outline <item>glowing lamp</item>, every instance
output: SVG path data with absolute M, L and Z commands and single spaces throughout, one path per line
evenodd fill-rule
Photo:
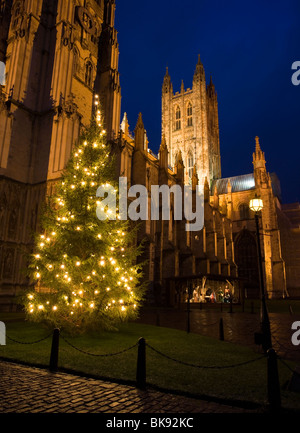
M 249 206 L 252 211 L 257 212 L 261 211 L 263 208 L 263 202 L 261 198 L 255 197 L 255 198 L 250 200 L 250 202 Z

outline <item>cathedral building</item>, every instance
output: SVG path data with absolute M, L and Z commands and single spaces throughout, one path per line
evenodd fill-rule
M 269 297 L 300 296 L 300 204 L 282 205 L 279 181 L 275 174 L 267 172 L 265 156 L 258 138 L 253 145 L 253 173 L 224 179 L 221 175 L 221 163 L 217 96 L 212 79 L 207 84 L 203 65 L 199 56 L 194 73 L 192 89 L 185 89 L 183 82 L 180 91 L 174 93 L 169 70 L 164 76 L 162 90 L 162 139 L 158 156 L 150 149 L 141 113 L 132 134 L 126 114 L 121 122 L 121 91 L 118 67 L 119 49 L 115 25 L 115 0 L 0 0 L 0 309 L 12 308 L 15 297 L 28 286 L 26 253 L 32 249 L 33 234 L 38 228 L 39 213 L 46 196 L 51 193 L 65 166 L 83 128 L 89 124 L 92 113 L 94 96 L 98 94 L 102 105 L 108 139 L 112 144 L 117 157 L 116 175 L 127 177 L 129 186 L 136 184 L 145 185 L 150 195 L 151 185 L 191 185 L 194 195 L 198 184 L 204 196 L 204 228 L 196 232 L 185 231 L 185 222 L 174 219 L 174 203 L 171 197 L 170 220 L 148 220 L 142 222 L 138 241 L 145 240 L 144 258 L 148 261 L 143 274 L 149 283 L 148 298 L 149 302 L 174 304 L 184 298 L 186 287 L 193 287 L 193 301 L 206 300 L 213 293 L 225 294 L 229 290 L 237 300 L 259 296 L 259 287 L 254 214 L 249 208 L 249 201 L 257 194 L 263 199 L 264 205 L 260 222 L 265 284 Z

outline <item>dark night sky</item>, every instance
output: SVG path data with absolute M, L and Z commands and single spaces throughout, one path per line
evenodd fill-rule
M 291 66 L 294 61 L 300 61 L 300 0 L 272 1 L 240 1 L 192 0 L 188 1 L 170 0 L 117 0 L 116 25 L 120 47 L 120 59 L 119 68 L 121 76 L 122 98 L 122 113 L 127 112 L 131 131 L 133 131 L 138 117 L 138 112 L 142 112 L 150 147 L 154 152 L 158 152 L 161 136 L 161 89 L 165 70 L 168 65 L 175 93 L 180 90 L 181 79 L 187 88 L 191 86 L 199 52 L 205 69 L 207 82 L 211 74 L 218 93 L 222 171 L 222 178 L 252 172 L 252 156 L 255 146 L 255 135 L 259 136 L 262 149 L 265 153 L 268 171 L 278 173 L 281 183 L 283 203 L 300 201 L 300 136 L 300 86 L 294 86 L 291 81 L 292 71 Z

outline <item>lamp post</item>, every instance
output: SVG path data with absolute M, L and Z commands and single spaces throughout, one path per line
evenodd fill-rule
M 261 298 L 261 305 L 260 316 L 261 328 L 262 346 L 265 353 L 266 351 L 272 347 L 271 337 L 270 324 L 268 312 L 266 304 L 266 296 L 265 291 L 263 270 L 262 261 L 261 247 L 260 243 L 259 220 L 259 214 L 263 207 L 263 203 L 262 199 L 256 197 L 250 201 L 249 207 L 255 214 L 256 230 L 257 242 L 258 262 L 259 268 L 259 278 Z

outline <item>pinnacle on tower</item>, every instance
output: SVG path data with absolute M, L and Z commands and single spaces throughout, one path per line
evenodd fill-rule
M 204 200 L 205 202 L 209 202 L 210 190 L 208 181 L 207 176 L 205 176 L 204 187 Z
M 164 77 L 163 86 L 163 93 L 167 93 L 173 91 L 173 87 L 171 82 L 171 78 L 169 74 L 168 67 L 166 67 L 166 73 Z
M 200 53 L 198 56 L 198 61 L 196 67 L 196 69 L 194 75 L 194 80 L 203 74 L 204 76 L 204 68 L 200 58 Z
M 127 114 L 125 111 L 121 125 L 121 129 L 125 136 L 126 138 L 129 134 L 129 125 L 127 115 Z
M 145 147 L 145 131 L 144 124 L 142 119 L 142 115 L 140 112 L 139 115 L 137 123 L 135 129 L 135 147 L 137 150 L 141 150 L 143 151 Z
M 184 88 L 184 82 L 182 79 L 181 86 L 181 93 L 184 93 L 185 89 Z
M 231 179 L 228 179 L 227 188 L 227 192 L 229 195 L 232 191 L 232 186 L 230 180 Z
M 197 170 L 196 163 L 193 168 L 192 181 L 192 190 L 195 191 L 197 186 L 199 182 L 199 180 Z
M 166 169 L 168 169 L 168 150 L 165 137 L 163 134 L 162 140 L 159 151 L 159 163 L 160 167 L 162 167 Z
M 265 166 L 265 154 L 261 149 L 259 141 L 259 137 L 257 135 L 255 138 L 256 144 L 255 149 L 255 153 L 253 153 L 253 163 L 255 166 L 259 162 L 263 163 L 263 166 Z

